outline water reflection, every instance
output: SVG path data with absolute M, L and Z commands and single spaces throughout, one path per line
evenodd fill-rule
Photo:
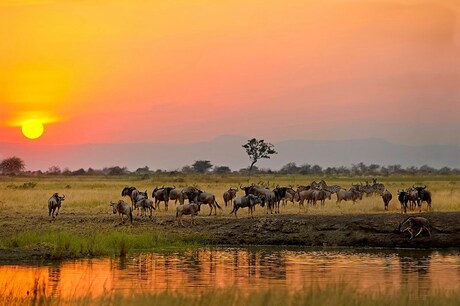
M 351 285 L 359 291 L 368 292 L 373 291 L 396 292 L 403 290 L 422 296 L 429 294 L 432 290 L 445 291 L 460 289 L 460 261 L 458 252 L 442 253 L 413 252 L 409 253 L 382 252 L 324 251 L 272 249 L 244 249 L 233 248 L 229 249 L 209 249 L 189 250 L 167 254 L 155 253 L 143 254 L 130 258 L 113 258 L 71 261 L 46 266 L 0 265 L 0 288 L 4 288 L 3 293 L 15 296 L 23 296 L 34 290 L 34 284 L 43 284 L 47 296 L 57 296 L 74 298 L 88 295 L 97 296 L 117 293 L 121 294 L 175 292 L 197 294 L 217 288 L 240 288 L 246 291 L 267 288 L 285 288 L 294 291 L 317 286 L 321 287 L 338 283 Z

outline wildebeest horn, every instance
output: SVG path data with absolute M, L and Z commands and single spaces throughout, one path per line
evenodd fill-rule
M 422 186 L 422 189 L 426 189 L 426 185 L 425 184 L 423 188 Z

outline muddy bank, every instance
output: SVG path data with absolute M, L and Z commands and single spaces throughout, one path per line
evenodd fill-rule
M 0 260 L 18 260 L 34 258 L 52 258 L 54 246 L 50 243 L 40 242 L 19 248 L 7 244 L 20 233 L 47 233 L 57 231 L 65 231 L 89 239 L 96 232 L 100 234 L 115 232 L 122 232 L 132 236 L 147 233 L 168 234 L 171 241 L 179 237 L 185 241 L 189 240 L 204 245 L 232 245 L 236 246 L 257 245 L 276 245 L 316 247 L 368 247 L 391 248 L 460 248 L 460 213 L 453 212 L 449 213 L 423 213 L 422 216 L 430 220 L 433 226 L 431 239 L 425 234 L 409 241 L 410 234 L 397 232 L 398 224 L 407 217 L 399 214 L 319 215 L 276 215 L 258 216 L 254 219 L 243 217 L 237 219 L 222 215 L 216 217 L 201 216 L 197 217 L 197 226 L 190 226 L 190 216 L 184 217 L 185 228 L 177 225 L 172 215 L 157 215 L 152 219 L 136 217 L 133 225 L 119 225 L 119 217 L 107 214 L 95 215 L 73 214 L 62 214 L 52 222 L 47 216 L 25 216 L 17 215 L 0 217 L 0 226 L 2 230 L 2 248 L 0 248 Z
M 432 222 L 432 238 L 425 234 L 411 240 L 409 233 L 398 233 L 397 228 L 399 223 L 404 220 L 405 216 L 390 214 L 324 216 L 313 216 L 283 215 L 256 219 L 252 220 L 248 219 L 220 221 L 218 225 L 207 225 L 208 230 L 213 233 L 216 243 L 223 244 L 243 244 L 321 246 L 363 247 L 402 248 L 460 248 L 460 213 L 426 213 L 421 215 Z

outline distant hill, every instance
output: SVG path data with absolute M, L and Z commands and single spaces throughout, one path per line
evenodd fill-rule
M 242 146 L 249 138 L 238 136 L 221 136 L 211 141 L 189 144 L 92 144 L 70 145 L 55 145 L 44 148 L 34 144 L 16 144 L 0 143 L 0 158 L 15 156 L 21 157 L 25 161 L 27 170 L 46 170 L 51 166 L 55 165 L 73 170 L 81 168 L 86 169 L 90 167 L 97 169 L 113 166 L 125 166 L 132 170 L 146 166 L 153 170 L 158 169 L 173 170 L 192 163 L 197 160 L 210 160 L 213 165 L 220 166 L 229 166 L 233 171 L 249 166 L 249 160 Z M 453 145 L 432 145 L 414 146 L 394 144 L 378 139 L 363 139 L 358 140 L 323 141 L 290 140 L 273 143 L 278 153 L 269 160 L 262 160 L 255 165 L 261 168 L 269 168 L 277 170 L 289 162 L 294 162 L 300 165 L 305 163 L 318 164 L 323 167 L 332 166 L 347 166 L 361 162 L 367 164 L 374 163 L 382 165 L 399 164 L 404 167 L 428 165 L 435 168 L 446 166 L 460 169 L 460 147 Z

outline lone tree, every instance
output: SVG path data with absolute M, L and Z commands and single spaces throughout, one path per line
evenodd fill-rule
M 241 146 L 245 148 L 251 162 L 251 164 L 249 168 L 249 177 L 251 174 L 251 170 L 252 172 L 253 167 L 258 160 L 264 158 L 270 159 L 270 155 L 278 153 L 274 150 L 274 146 L 270 143 L 266 143 L 263 139 L 259 140 L 255 138 L 252 138 L 244 145 Z
M 3 174 L 8 175 L 13 175 L 18 174 L 25 169 L 25 164 L 23 160 L 17 157 L 11 157 L 3 160 L 0 164 L 0 170 Z
M 195 171 L 199 173 L 206 173 L 209 169 L 213 167 L 213 166 L 210 161 L 206 160 L 198 160 L 197 162 L 196 160 L 192 166 L 194 170 Z

